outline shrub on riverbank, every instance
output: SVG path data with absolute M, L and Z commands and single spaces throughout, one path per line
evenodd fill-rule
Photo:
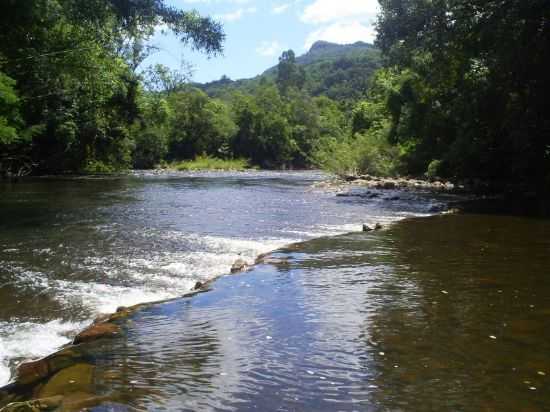
M 217 170 L 236 171 L 242 171 L 252 168 L 246 159 L 221 159 L 213 157 L 201 155 L 196 157 L 195 159 L 171 164 L 169 168 L 181 171 Z

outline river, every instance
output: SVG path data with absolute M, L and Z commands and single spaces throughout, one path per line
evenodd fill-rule
M 310 185 L 324 177 L 317 173 L 254 172 L 230 174 L 225 173 L 171 174 L 144 173 L 115 178 L 42 178 L 0 184 L 0 348 L 0 385 L 9 380 L 9 368 L 22 359 L 44 355 L 63 344 L 97 314 L 113 312 L 118 307 L 179 296 L 187 291 L 199 280 L 205 280 L 227 272 L 238 257 L 253 261 L 257 255 L 296 241 L 359 230 L 363 222 L 389 222 L 410 215 L 426 213 L 432 207 L 431 200 L 402 205 L 380 199 L 367 208 L 359 202 L 344 202 L 327 193 L 310 189 Z
M 2 185 L 0 235 L 0 384 L 9 381 L 10 370 L 17 362 L 53 352 L 99 313 L 112 312 L 119 306 L 178 297 L 190 289 L 198 279 L 203 281 L 228 272 L 235 258 L 253 261 L 258 254 L 276 249 L 280 264 L 257 265 L 251 272 L 219 279 L 212 291 L 187 299 L 178 299 L 141 310 L 125 322 L 123 336 L 83 347 L 86 357 L 95 366 L 93 392 L 109 399 L 95 410 L 298 410 L 302 411 L 369 410 L 547 410 L 550 405 L 547 377 L 550 373 L 550 277 L 550 226 L 547 220 L 487 215 L 435 215 L 452 198 L 424 193 L 373 190 L 377 197 L 336 197 L 334 193 L 311 188 L 326 176 L 313 172 L 255 172 L 247 173 L 142 173 L 116 178 L 43 178 Z M 383 223 L 382 232 L 360 233 L 362 224 Z

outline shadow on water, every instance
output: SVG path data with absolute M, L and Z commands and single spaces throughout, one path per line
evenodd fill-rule
M 382 232 L 328 237 L 297 244 L 277 252 L 275 263 L 257 265 L 251 272 L 217 280 L 212 291 L 187 299 L 180 299 L 146 308 L 124 322 L 125 333 L 117 338 L 80 346 L 95 363 L 95 392 L 111 400 L 96 407 L 96 411 L 116 410 L 323 411 L 414 411 L 421 410 L 500 411 L 545 411 L 550 407 L 549 383 L 550 371 L 550 279 L 547 272 L 550 262 L 550 222 L 541 220 L 479 215 L 451 215 L 403 221 Z
M 372 342 L 377 343 L 384 355 L 379 357 L 378 366 L 384 389 L 377 393 L 377 400 L 391 409 L 475 410 L 514 411 L 520 410 L 543 411 L 550 406 L 547 375 L 550 369 L 550 332 L 548 328 L 550 312 L 550 280 L 548 273 L 550 258 L 550 221 L 503 216 L 457 215 L 409 221 L 396 226 L 384 237 L 393 244 L 393 274 L 388 280 L 392 287 L 401 281 L 413 281 L 416 291 L 411 294 L 408 288 L 377 312 L 369 326 Z

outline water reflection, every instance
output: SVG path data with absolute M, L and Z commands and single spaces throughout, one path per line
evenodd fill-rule
M 356 234 L 313 240 L 279 252 L 278 257 L 289 259 L 285 265 L 260 265 L 251 273 L 221 279 L 210 293 L 161 305 L 139 312 L 127 326 L 127 335 L 111 343 L 112 347 L 95 352 L 96 363 L 100 366 L 97 381 L 104 394 L 111 394 L 116 403 L 140 410 L 221 410 L 379 411 L 383 410 L 538 411 L 548 410 L 550 403 L 547 379 L 550 374 L 550 331 L 548 327 L 550 282 L 546 272 L 550 262 L 549 223 L 536 220 L 480 216 L 445 216 L 404 222 L 376 234 Z
M 395 201 L 384 200 L 382 194 L 376 199 L 341 199 L 330 193 L 310 188 L 312 183 L 324 178 L 322 174 L 311 172 L 201 173 L 195 174 L 162 172 L 103 178 L 28 178 L 14 184 L 0 182 L 0 360 L 0 385 L 7 383 L 11 367 L 20 360 L 50 353 L 99 313 L 112 312 L 118 307 L 181 296 L 196 283 L 227 272 L 238 257 L 253 262 L 257 255 L 293 242 L 360 229 L 362 223 L 391 222 L 411 215 L 428 213 L 442 201 L 433 196 L 408 194 Z
M 411 298 L 396 299 L 379 310 L 371 320 L 372 337 L 386 355 L 379 359 L 380 380 L 386 387 L 376 394 L 379 401 L 390 408 L 422 409 L 424 405 L 443 406 L 449 410 L 546 410 L 550 404 L 546 374 L 550 366 L 548 318 L 543 312 L 550 304 L 549 296 L 550 286 L 547 270 L 550 259 L 549 222 L 517 218 L 478 216 L 436 217 L 395 226 L 386 236 L 396 242 L 393 256 L 397 270 L 387 279 L 392 285 L 402 279 L 412 279 L 420 292 Z

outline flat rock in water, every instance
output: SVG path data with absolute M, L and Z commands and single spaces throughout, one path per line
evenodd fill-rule
M 89 364 L 77 364 L 62 370 L 57 373 L 51 378 L 39 392 L 39 398 L 45 398 L 73 393 L 87 393 L 91 391 L 93 382 L 93 375 L 95 367 Z
M 234 263 L 231 268 L 231 273 L 236 273 L 244 271 L 248 268 L 248 266 L 247 262 L 242 259 L 237 259 Z
M 30 384 L 45 378 L 51 374 L 48 363 L 48 359 L 42 359 L 37 361 L 25 362 L 18 366 L 15 379 L 19 384 L 25 385 Z
M 118 334 L 120 331 L 120 327 L 112 323 L 100 323 L 98 324 L 94 324 L 89 327 L 77 335 L 74 340 L 74 344 L 78 344 L 91 341 L 102 338 L 107 337 L 111 337 Z
M 81 357 L 81 355 L 70 348 L 66 348 L 45 358 L 39 360 L 21 363 L 17 368 L 14 381 L 17 385 L 27 385 L 35 383 L 52 375 L 62 369 L 75 364 Z

